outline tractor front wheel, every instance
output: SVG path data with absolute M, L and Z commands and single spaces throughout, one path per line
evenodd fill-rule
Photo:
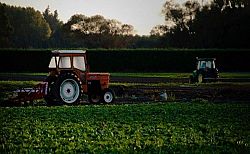
M 109 104 L 114 102 L 115 96 L 114 92 L 112 91 L 114 90 L 112 90 L 108 88 L 109 89 L 105 89 L 103 93 L 103 99 L 104 103 L 105 103 Z

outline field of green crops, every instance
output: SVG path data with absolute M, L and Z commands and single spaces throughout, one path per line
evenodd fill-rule
M 76 153 L 171 153 L 175 152 L 184 153 L 250 153 L 250 104 L 228 103 L 215 104 L 201 101 L 200 102 L 184 103 L 179 102 L 173 103 L 150 103 L 123 105 L 100 105 L 68 106 L 52 107 L 40 106 L 0 108 L 0 153 L 55 153 L 73 152 Z

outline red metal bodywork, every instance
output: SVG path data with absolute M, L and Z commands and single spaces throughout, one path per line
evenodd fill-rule
M 104 89 L 109 87 L 110 75 L 109 73 L 89 73 L 88 71 L 87 76 L 87 81 L 91 81 L 96 80 L 100 81 L 101 89 Z

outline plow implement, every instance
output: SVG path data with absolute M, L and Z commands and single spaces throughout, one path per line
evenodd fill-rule
M 38 84 L 35 87 L 31 88 L 21 88 L 14 91 L 14 95 L 12 97 L 9 101 L 15 104 L 29 103 L 34 101 L 36 100 L 43 99 L 46 94 L 47 96 L 48 83 L 46 82 L 42 82 Z

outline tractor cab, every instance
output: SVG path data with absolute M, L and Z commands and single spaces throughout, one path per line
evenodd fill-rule
M 203 59 L 205 58 L 199 58 L 198 61 L 197 66 L 197 70 L 204 69 L 202 70 L 209 69 L 215 69 L 215 59 L 213 58 L 207 59 L 209 58 Z
M 80 71 L 85 72 L 86 70 L 86 64 L 87 66 L 86 59 L 86 51 L 80 50 L 54 50 L 56 51 L 52 51 L 52 56 L 51 60 L 49 64 L 49 69 L 57 69 L 57 71 L 66 70 L 72 70 L 76 69 Z
M 194 70 L 192 75 L 190 76 L 190 80 L 192 83 L 196 82 L 201 83 L 205 81 L 211 80 L 215 80 L 219 77 L 218 70 L 215 65 L 215 62 L 216 58 L 198 58 L 197 56 L 197 66 L 196 70 Z

